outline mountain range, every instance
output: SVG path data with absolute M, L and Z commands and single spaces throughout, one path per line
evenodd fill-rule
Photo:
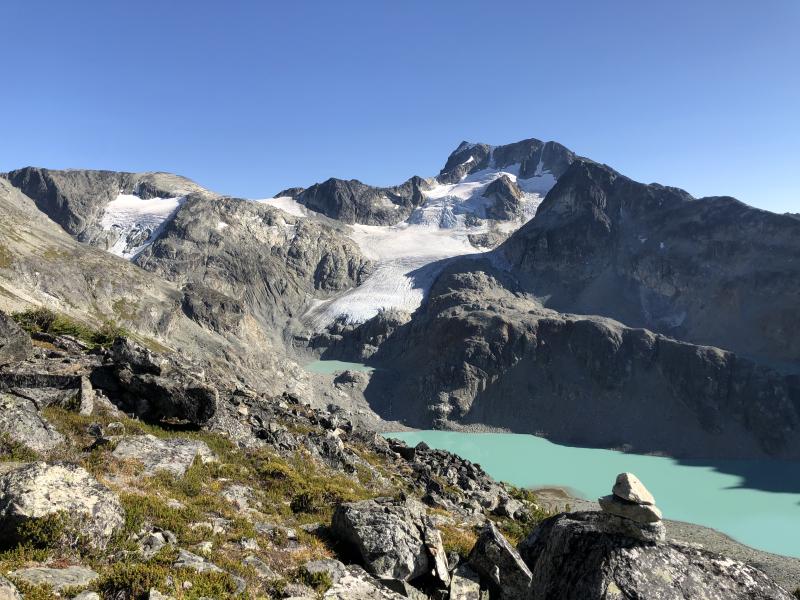
M 729 197 L 695 198 L 678 188 L 635 182 L 608 166 L 579 156 L 558 143 L 530 139 L 506 145 L 460 143 L 436 177 L 413 177 L 394 187 L 374 187 L 356 180 L 331 179 L 305 188 L 292 188 L 265 199 L 233 199 L 172 174 L 24 168 L 0 175 L 0 308 L 13 312 L 40 305 L 88 324 L 114 322 L 156 348 L 180 352 L 223 380 L 272 392 L 297 391 L 314 396 L 321 406 L 333 400 L 355 404 L 376 418 L 422 428 L 497 429 L 541 435 L 560 442 L 690 457 L 800 457 L 800 301 L 800 220 L 755 209 Z M 351 385 L 334 385 L 304 371 L 301 364 L 317 357 L 367 362 L 377 368 L 369 379 L 353 375 Z

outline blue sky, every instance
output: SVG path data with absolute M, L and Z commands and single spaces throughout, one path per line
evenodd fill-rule
M 372 184 L 397 184 L 412 175 L 435 175 L 461 139 L 499 144 L 530 137 L 556 140 L 637 180 L 680 186 L 697 195 L 733 195 L 753 205 L 780 212 L 800 209 L 800 1 L 770 0 L 758 3 L 730 0 L 520 2 L 434 1 L 205 2 L 133 2 L 6 0 L 2 10 L 0 113 L 0 172 L 24 165 L 170 171 L 186 175 L 217 191 L 247 197 L 264 197 L 286 187 L 309 184 L 333 176 L 359 179 Z

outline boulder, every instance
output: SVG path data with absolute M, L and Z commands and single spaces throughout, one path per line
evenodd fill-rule
M 402 600 L 406 597 L 390 590 L 372 577 L 361 568 L 357 566 L 348 566 L 345 573 L 323 594 L 324 600 Z
M 598 499 L 601 509 L 608 513 L 636 521 L 638 523 L 656 523 L 662 520 L 662 513 L 656 506 L 626 501 L 619 498 L 615 495 L 608 495 Z
M 220 567 L 200 556 L 183 549 L 181 549 L 173 565 L 175 569 L 185 568 L 193 570 L 199 573 L 213 572 L 220 573 L 224 572 Z
M 27 333 L 18 326 L 16 322 L 5 313 L 0 310 L 0 366 L 20 362 L 25 360 L 32 355 L 33 349 L 30 337 Z
M 180 421 L 199 426 L 208 422 L 216 414 L 218 398 L 217 390 L 206 383 L 202 369 L 175 356 L 158 355 L 126 338 L 117 338 L 108 353 L 108 363 L 92 372 L 92 385 L 105 393 L 117 404 L 126 410 L 149 422 Z
M 262 560 L 256 556 L 250 555 L 241 560 L 244 564 L 252 568 L 255 572 L 257 578 L 264 580 L 271 580 L 278 579 L 280 576 Z
M 88 544 L 98 548 L 103 548 L 116 530 L 124 524 L 124 512 L 116 495 L 98 482 L 83 468 L 65 463 L 51 464 L 36 462 L 9 471 L 0 476 L 0 539 L 12 542 L 18 538 L 18 527 L 24 522 L 61 513 L 69 519 L 85 538 Z
M 113 452 L 114 457 L 123 460 L 133 460 L 143 463 L 146 475 L 153 475 L 159 471 L 167 471 L 176 476 L 182 476 L 198 456 L 202 462 L 215 461 L 215 457 L 207 445 L 203 441 L 179 438 L 167 439 L 161 439 L 149 434 L 145 435 L 126 437 L 121 440 Z
M 606 525 L 608 520 L 633 522 L 600 512 L 561 513 L 545 520 L 519 546 L 520 553 L 532 572 L 532 580 L 528 599 L 603 600 L 633 598 L 671 600 L 791 600 L 792 596 L 783 590 L 758 569 L 695 547 L 669 542 L 645 543 L 627 536 L 609 532 Z
M 23 600 L 21 595 L 13 584 L 2 576 L 0 576 L 0 600 Z
M 56 429 L 41 416 L 32 400 L 0 392 L 0 434 L 4 434 L 14 442 L 21 444 L 36 452 L 46 453 L 64 444 L 65 439 Z
M 623 500 L 644 505 L 656 505 L 655 498 L 638 478 L 632 473 L 625 472 L 618 475 L 612 490 L 613 495 Z
M 468 558 L 469 565 L 482 577 L 492 582 L 499 593 L 499 597 L 503 600 L 520 600 L 529 598 L 529 591 L 532 578 L 531 572 L 517 551 L 506 539 L 493 523 L 489 522 L 481 532 Z
M 460 565 L 453 573 L 449 590 L 450 593 L 449 600 L 481 600 L 481 590 L 479 576 L 470 568 L 466 565 Z
M 335 536 L 353 546 L 358 552 L 366 569 L 378 577 L 408 581 L 437 570 L 437 560 L 432 556 L 428 546 L 437 546 L 438 532 L 426 534 L 426 530 L 433 527 L 426 517 L 424 505 L 411 499 L 399 500 L 379 498 L 357 502 L 340 504 L 335 510 L 332 521 L 332 529 Z M 439 538 L 437 553 L 444 559 L 444 552 Z
M 63 568 L 35 567 L 22 569 L 9 573 L 14 578 L 35 586 L 44 585 L 50 587 L 57 592 L 69 587 L 85 587 L 91 584 L 99 577 L 98 573 L 88 568 L 77 566 Z

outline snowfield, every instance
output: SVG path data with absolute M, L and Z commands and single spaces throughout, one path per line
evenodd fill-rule
M 470 235 L 511 233 L 533 217 L 544 196 L 556 182 L 552 174 L 543 171 L 540 164 L 533 177 L 519 180 L 519 165 L 486 169 L 470 174 L 455 184 L 442 184 L 436 178 L 429 180 L 431 187 L 423 193 L 426 199 L 404 222 L 391 226 L 344 225 L 350 237 L 358 244 L 364 254 L 376 263 L 375 270 L 363 284 L 331 299 L 317 300 L 302 318 L 315 331 L 322 331 L 336 320 L 344 320 L 349 323 L 361 323 L 375 316 L 379 311 L 391 309 L 413 312 L 421 305 L 430 287 L 448 259 L 487 252 L 488 248 L 475 246 L 470 240 Z M 131 194 L 121 194 L 106 206 L 100 225 L 107 233 L 107 251 L 127 259 L 133 259 L 158 237 L 183 203 L 185 197 L 143 199 Z M 487 186 L 503 175 L 516 182 L 523 194 L 522 202 L 523 216 L 517 220 L 499 222 L 486 219 L 486 210 L 491 201 L 483 196 Z M 254 201 L 268 204 L 296 217 L 306 218 L 317 214 L 288 196 Z M 289 225 L 270 233 L 262 242 L 270 244 L 283 243 L 293 235 L 293 226 Z M 215 228 L 222 233 L 230 224 L 221 220 Z M 253 230 L 264 234 L 260 227 Z
M 406 221 L 392 226 L 348 225 L 350 236 L 359 246 L 364 255 L 376 262 L 376 269 L 363 284 L 328 300 L 317 300 L 302 318 L 314 331 L 322 331 L 338 319 L 357 325 L 369 319 L 382 310 L 394 309 L 412 313 L 421 305 L 430 287 L 448 259 L 487 252 L 487 248 L 474 246 L 467 236 L 489 232 L 490 225 L 485 221 L 478 225 L 467 225 L 468 214 L 484 219 L 490 201 L 483 196 L 486 187 L 497 178 L 506 175 L 523 191 L 523 217 L 517 221 L 492 223 L 492 227 L 504 233 L 514 231 L 533 217 L 544 196 L 557 181 L 551 174 L 538 168 L 535 177 L 518 180 L 519 164 L 501 169 L 487 169 L 471 174 L 455 184 L 442 184 L 434 179 L 432 187 L 424 193 L 426 200 Z M 291 198 L 281 197 L 259 201 L 276 207 L 296 216 L 307 216 L 311 212 Z
M 155 240 L 183 202 L 184 197 L 143 199 L 131 194 L 120 194 L 106 206 L 101 222 L 102 229 L 109 232 L 109 241 L 111 245 L 106 249 L 111 253 L 127 259 L 132 259 Z

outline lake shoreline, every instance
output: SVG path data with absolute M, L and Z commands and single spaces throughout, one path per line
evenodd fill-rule
M 800 588 L 800 558 L 790 557 L 756 549 L 741 543 L 727 535 L 714 529 L 693 523 L 663 519 L 667 529 L 667 540 L 700 545 L 705 549 L 726 556 L 755 567 L 761 570 L 790 593 Z M 599 503 L 574 496 L 570 489 L 559 487 L 549 486 L 532 489 L 536 496 L 539 505 L 553 512 L 578 511 L 600 511 Z

